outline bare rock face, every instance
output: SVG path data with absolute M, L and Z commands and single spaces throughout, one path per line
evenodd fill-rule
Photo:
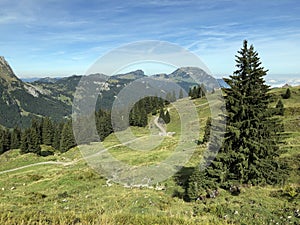
M 0 56 L 0 83 L 4 84 L 3 85 L 11 87 L 11 86 L 15 85 L 20 82 L 20 81 L 14 73 L 12 69 L 8 63 L 3 56 Z

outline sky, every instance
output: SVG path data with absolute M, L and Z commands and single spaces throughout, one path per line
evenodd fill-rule
M 235 69 L 235 55 L 242 45 L 244 39 L 254 46 L 258 52 L 264 67 L 269 70 L 267 78 L 270 83 L 276 83 L 288 81 L 291 83 L 300 82 L 300 0 L 252 0 L 247 1 L 237 0 L 156 0 L 141 1 L 129 0 L 125 1 L 109 0 L 0 0 L 0 55 L 4 56 L 19 77 L 58 77 L 76 74 L 85 74 L 89 67 L 101 57 L 114 49 L 132 42 L 147 40 L 156 40 L 169 42 L 180 46 L 197 55 L 210 70 L 214 74 L 218 77 L 232 74 Z M 152 73 L 151 69 L 147 73 Z

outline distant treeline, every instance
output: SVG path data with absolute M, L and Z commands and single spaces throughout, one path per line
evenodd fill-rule
M 202 85 L 198 85 L 193 87 L 189 89 L 189 93 L 188 94 L 191 99 L 193 99 L 205 97 L 205 95 L 207 91 L 204 85 L 205 84 L 200 84 Z
M 20 149 L 22 153 L 33 153 L 45 156 L 54 153 L 47 151 L 42 151 L 41 145 L 52 146 L 56 151 L 65 152 L 71 148 L 76 146 L 76 143 L 73 132 L 72 123 L 71 119 L 61 122 L 55 122 L 50 117 L 46 117 L 39 119 L 32 119 L 30 127 L 22 130 L 18 127 L 12 129 L 0 128 L 0 154 L 1 154 L 11 149 Z M 134 126 L 145 127 L 148 123 L 148 114 L 156 115 L 160 111 L 160 116 L 167 124 L 170 120 L 169 111 L 165 112 L 164 107 L 171 102 L 176 101 L 175 92 L 166 94 L 166 100 L 158 97 L 147 97 L 142 99 L 135 103 L 130 112 L 129 117 L 129 125 Z M 99 138 L 102 141 L 114 131 L 111 123 L 111 112 L 108 110 L 103 110 L 101 109 L 95 113 L 96 127 Z M 87 137 L 82 143 L 88 143 L 94 140 Z M 87 127 L 83 127 L 80 129 L 90 129 Z M 89 117 L 84 117 L 83 119 L 89 119 Z M 127 127 L 123 127 L 125 130 Z
M 64 152 L 76 145 L 75 142 L 72 130 L 71 121 L 67 121 L 59 123 L 55 122 L 48 117 L 38 119 L 33 119 L 29 128 L 22 130 L 18 127 L 16 127 L 12 130 L 6 129 L 0 129 L 0 154 L 1 154 L 11 149 L 21 149 L 21 153 L 35 153 L 39 155 L 47 154 L 51 154 L 50 152 L 46 153 L 41 151 L 41 145 L 51 146 L 59 151 Z

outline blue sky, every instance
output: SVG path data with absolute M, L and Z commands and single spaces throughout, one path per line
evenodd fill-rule
M 65 76 L 75 74 L 82 74 L 101 56 L 113 49 L 130 42 L 146 40 L 157 40 L 166 41 L 177 44 L 197 54 L 213 73 L 219 76 L 232 73 L 235 68 L 234 54 L 241 48 L 244 38 L 252 43 L 262 59 L 263 64 L 269 71 L 269 80 L 288 79 L 300 80 L 300 2 L 296 0 L 255 0 L 251 1 L 233 0 L 185 0 L 159 0 L 139 1 L 129 0 L 125 1 L 67 0 L 0 0 L 0 55 L 5 56 L 19 77 Z

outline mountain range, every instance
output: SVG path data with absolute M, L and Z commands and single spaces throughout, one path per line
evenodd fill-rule
M 74 94 L 78 85 L 82 78 L 91 85 L 99 84 L 96 81 L 100 76 L 103 81 L 101 85 L 106 87 L 101 92 L 100 100 L 96 102 L 98 108 L 103 108 L 110 109 L 115 99 L 115 96 L 126 86 L 135 80 L 148 78 L 142 70 L 138 70 L 123 74 L 119 74 L 112 76 L 107 76 L 102 74 L 80 75 L 74 75 L 69 77 L 57 78 L 45 78 L 23 81 L 17 77 L 4 57 L 0 57 L 0 125 L 10 128 L 17 126 L 22 127 L 27 127 L 33 118 L 38 118 L 48 116 L 55 120 L 61 120 L 70 116 L 72 111 L 72 105 Z M 170 74 L 157 74 L 150 77 L 155 81 L 152 85 L 159 89 L 170 91 L 176 86 L 169 84 L 174 83 L 178 85 L 187 92 L 191 86 L 196 84 L 189 74 L 196 74 L 199 79 L 197 82 L 214 83 L 214 78 L 205 76 L 205 72 L 197 68 L 191 67 L 184 67 L 176 70 Z M 226 86 L 223 80 L 218 80 L 221 86 Z M 167 81 L 174 81 L 166 83 Z

